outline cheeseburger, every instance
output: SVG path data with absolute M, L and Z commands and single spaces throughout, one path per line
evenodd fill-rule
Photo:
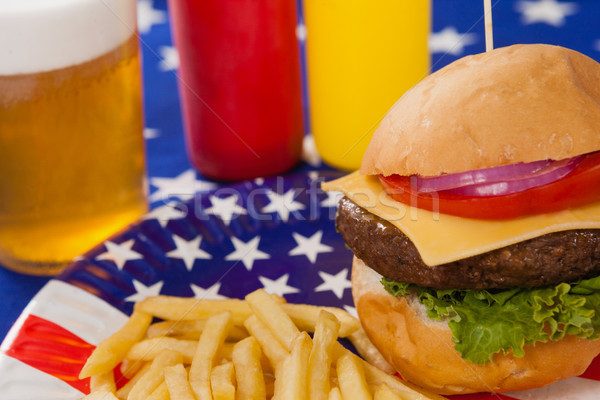
M 359 171 L 324 185 L 325 190 L 343 191 L 335 226 L 355 255 L 352 274 L 353 295 L 359 317 L 370 339 L 403 378 L 441 394 L 506 391 L 531 389 L 583 373 L 600 350 L 600 151 L 600 64 L 577 52 L 554 45 L 514 45 L 461 59 L 428 76 L 409 91 L 391 108 L 374 134 Z

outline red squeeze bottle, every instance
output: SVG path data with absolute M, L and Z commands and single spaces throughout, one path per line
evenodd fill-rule
M 285 0 L 169 0 L 169 7 L 176 44 L 180 57 L 180 72 L 179 87 L 182 101 L 188 154 L 193 164 L 204 176 L 219 180 L 238 180 L 276 174 L 290 168 L 299 160 L 303 135 L 299 51 L 295 30 L 297 23 L 295 1 Z

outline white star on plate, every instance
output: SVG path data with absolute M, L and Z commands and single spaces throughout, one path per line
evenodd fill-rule
M 153 0 L 138 0 L 137 5 L 137 19 L 138 29 L 141 34 L 149 33 L 153 25 L 158 24 L 162 24 L 167 22 L 167 15 L 164 11 L 157 9 L 153 8 Z
M 143 256 L 139 253 L 131 249 L 135 242 L 135 239 L 131 239 L 127 241 L 120 244 L 117 244 L 111 241 L 105 241 L 104 244 L 107 250 L 105 253 L 103 253 L 96 257 L 97 260 L 109 260 L 114 262 L 119 270 L 122 270 L 124 266 L 127 261 L 143 259 Z
M 182 259 L 188 271 L 191 271 L 194 263 L 196 259 L 211 259 L 212 257 L 210 254 L 199 248 L 202 240 L 201 235 L 192 240 L 188 241 L 174 234 L 172 237 L 177 248 L 165 254 L 171 258 Z
M 287 285 L 289 278 L 289 274 L 286 274 L 275 280 L 272 280 L 266 277 L 260 276 L 259 275 L 259 279 L 264 288 L 267 292 L 281 296 L 289 294 L 297 293 L 301 291 L 297 288 Z
M 351 287 L 351 283 L 348 277 L 348 269 L 343 269 L 338 273 L 334 275 L 321 271 L 319 272 L 319 276 L 325 281 L 315 288 L 315 292 L 327 291 L 331 291 L 341 300 L 344 294 L 344 290 Z
M 302 160 L 314 167 L 319 166 L 321 162 L 321 158 L 318 152 L 313 135 L 309 134 L 304 136 L 302 150 Z
M 225 299 L 228 297 L 218 294 L 222 283 L 218 282 L 206 289 L 194 284 L 189 285 L 194 293 L 194 297 L 198 299 Z
M 159 200 L 164 200 L 171 197 L 177 197 L 183 200 L 187 200 L 192 198 L 196 192 L 210 190 L 216 187 L 216 183 L 196 179 L 196 172 L 192 169 L 190 169 L 173 178 L 155 177 L 150 179 L 150 183 L 159 189 L 150 195 L 149 200 L 152 202 Z
M 159 129 L 149 128 L 145 128 L 143 131 L 143 137 L 148 140 L 156 138 L 160 136 L 160 131 Z
M 522 13 L 521 21 L 526 25 L 536 23 L 545 23 L 552 26 L 559 27 L 565 25 L 565 17 L 576 14 L 578 10 L 578 5 L 573 2 L 559 2 L 555 0 L 540 0 L 538 1 L 520 1 L 515 4 L 516 11 Z
M 451 54 L 455 56 L 460 56 L 464 51 L 464 47 L 471 45 L 477 42 L 477 35 L 472 33 L 466 33 L 462 34 L 458 33 L 455 27 L 451 26 L 445 28 L 441 31 L 436 33 L 431 32 L 428 41 L 428 46 L 431 53 L 438 53 Z
M 176 201 L 171 201 L 166 204 L 162 206 L 156 208 L 146 214 L 142 218 L 145 220 L 156 219 L 163 228 L 167 225 L 170 220 L 182 219 L 186 217 L 188 213 L 187 207 L 184 203 Z
M 162 58 L 162 59 L 159 63 L 159 69 L 163 71 L 168 71 L 175 70 L 179 68 L 180 62 L 179 55 L 177 49 L 173 46 L 159 46 L 159 52 Z
M 150 286 L 147 286 L 140 282 L 134 279 L 133 282 L 136 291 L 137 292 L 125 298 L 125 301 L 132 302 L 138 302 L 143 300 L 148 297 L 155 296 L 159 295 L 162 288 L 164 282 L 160 281 Z
M 340 199 L 345 195 L 341 192 L 337 191 L 327 191 L 326 194 L 327 194 L 327 198 L 326 198 L 320 202 L 321 207 L 337 207 Z
M 237 204 L 238 200 L 238 196 L 234 194 L 230 196 L 225 198 L 220 198 L 216 196 L 210 196 L 210 201 L 212 206 L 205 210 L 206 213 L 215 215 L 219 216 L 224 223 L 228 226 L 233 218 L 234 214 L 240 215 L 241 214 L 247 214 L 246 210 L 241 206 Z
M 600 39 L 598 39 L 594 41 L 593 46 L 596 51 L 600 51 Z
M 271 191 L 267 193 L 270 203 L 262 209 L 262 213 L 271 213 L 276 212 L 280 217 L 283 222 L 287 222 L 290 214 L 296 211 L 305 209 L 305 207 L 302 203 L 294 201 L 295 193 L 295 189 L 290 189 L 284 195 Z
M 301 235 L 295 232 L 292 235 L 297 244 L 297 246 L 290 251 L 288 255 L 305 255 L 313 265 L 316 262 L 317 256 L 320 253 L 332 252 L 333 248 L 330 246 L 321 243 L 323 232 L 322 230 L 319 230 L 309 238 Z
M 268 259 L 271 257 L 267 254 L 257 249 L 260 241 L 260 236 L 256 236 L 248 242 L 244 242 L 235 237 L 231 237 L 232 244 L 234 245 L 235 249 L 232 253 L 228 254 L 224 259 L 229 261 L 234 260 L 238 260 L 242 262 L 248 271 L 252 270 L 253 265 L 256 260 Z

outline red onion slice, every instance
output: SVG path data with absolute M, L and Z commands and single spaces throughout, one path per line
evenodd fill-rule
M 510 194 L 522 191 L 547 184 L 558 180 L 564 177 L 576 168 L 579 163 L 583 160 L 584 156 L 578 156 L 573 158 L 559 161 L 554 161 L 544 168 L 536 172 L 519 177 L 512 177 L 511 179 L 500 181 L 492 181 L 450 189 L 445 192 L 450 193 L 468 196 L 498 196 Z
M 549 160 L 534 161 L 536 162 L 511 164 L 502 166 L 443 175 L 434 177 L 425 177 L 415 176 L 416 184 L 416 189 L 420 192 L 431 192 L 447 190 L 472 185 L 483 183 L 496 182 L 518 179 L 539 172 L 553 163 Z
M 545 160 L 528 163 L 521 163 L 444 175 L 436 177 L 427 177 L 411 176 L 411 182 L 419 192 L 427 192 L 442 191 L 455 194 L 470 196 L 499 196 L 518 192 L 553 182 L 564 177 L 569 173 L 586 157 L 582 155 L 573 158 L 557 161 Z

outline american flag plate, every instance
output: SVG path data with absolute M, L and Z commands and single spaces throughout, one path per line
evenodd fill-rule
M 13 327 L 0 347 L 0 397 L 5 400 L 76 400 L 89 392 L 89 379 L 80 380 L 77 376 L 87 357 L 101 340 L 118 329 L 132 311 L 134 302 L 159 294 L 204 298 L 240 298 L 259 287 L 283 296 L 289 301 L 342 307 L 355 314 L 350 287 L 350 268 L 352 256 L 333 224 L 339 193 L 324 193 L 319 182 L 340 176 L 339 172 L 310 172 L 290 176 L 259 179 L 222 187 L 206 193 L 199 193 L 190 201 L 167 203 L 153 210 L 125 231 L 110 238 L 76 260 L 61 274 L 46 285 L 32 300 Z M 562 381 L 541 389 L 497 395 L 481 394 L 451 397 L 464 400 L 497 399 L 563 399 L 592 400 L 600 397 L 600 359 L 597 359 L 584 375 Z

